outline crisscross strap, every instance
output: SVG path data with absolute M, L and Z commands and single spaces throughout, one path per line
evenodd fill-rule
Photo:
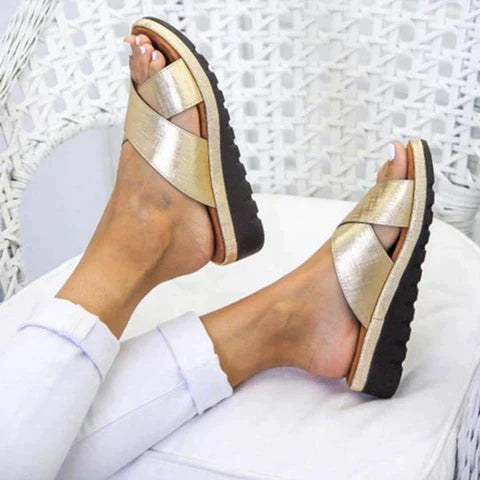
M 138 93 L 143 100 L 153 109 L 163 117 L 169 119 L 193 106 L 198 104 L 203 101 L 201 93 L 195 80 L 183 59 L 180 58 L 159 71 L 138 87 Z
M 402 227 L 407 227 L 409 224 L 413 201 L 414 180 L 389 180 L 375 185 L 362 199 L 357 205 L 341 223 L 341 225 L 348 223 L 364 223 L 389 226 Z
M 410 180 L 394 180 L 380 183 L 370 190 L 354 209 L 341 223 L 332 237 L 331 246 L 334 263 L 338 279 L 347 302 L 362 325 L 367 328 L 371 320 L 379 296 L 393 265 L 393 261 L 383 247 L 372 227 L 373 224 L 401 227 L 408 227 L 409 223 L 413 198 L 414 181 Z
M 131 87 L 125 125 L 125 137 L 140 154 L 146 160 L 166 179 L 173 185 L 188 196 L 206 205 L 214 207 L 215 201 L 211 182 L 207 140 L 191 133 L 177 126 L 164 117 L 147 103 L 145 99 L 141 97 L 132 82 Z M 158 80 L 159 84 L 168 85 L 169 95 L 163 107 L 159 107 L 166 115 L 182 112 L 180 105 L 188 105 L 186 99 L 194 97 L 181 93 L 177 95 L 184 100 L 178 102 L 174 99 L 175 95 L 173 85 L 181 85 L 180 72 L 183 67 L 179 66 L 170 69 L 174 79 L 171 84 L 168 75 L 162 76 L 163 80 Z M 160 94 L 155 93 L 156 101 L 152 92 L 157 88 L 152 81 L 149 87 L 141 90 L 157 107 Z M 193 79 L 189 71 L 185 82 L 190 83 L 189 78 Z M 191 85 L 185 90 L 192 91 Z M 182 64 L 174 62 L 177 66 Z

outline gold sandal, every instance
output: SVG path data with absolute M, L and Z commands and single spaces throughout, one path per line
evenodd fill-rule
M 434 180 L 432 159 L 427 141 L 412 138 L 407 147 L 408 173 L 406 180 L 385 181 L 373 187 L 356 207 L 342 222 L 333 235 L 331 245 L 336 272 L 345 297 L 361 326 L 355 355 L 346 380 L 352 390 L 367 393 L 384 398 L 389 398 L 394 394 L 399 384 L 402 372 L 402 363 L 406 355 L 406 345 L 410 335 L 410 325 L 414 315 L 414 306 L 418 293 L 418 285 L 422 272 L 421 266 L 424 261 L 432 216 L 432 208 L 434 200 L 433 184 Z M 390 251 L 391 255 L 387 253 L 375 234 L 372 225 L 383 225 L 401 227 L 399 239 Z
M 149 79 L 137 89 L 131 84 L 130 94 L 125 127 L 125 138 L 151 166 L 175 187 L 190 197 L 207 206 L 215 234 L 215 248 L 212 261 L 221 264 L 227 264 L 253 254 L 262 248 L 264 240 L 263 226 L 257 216 L 258 210 L 252 196 L 252 190 L 245 176 L 245 169 L 240 161 L 239 151 L 234 142 L 234 133 L 229 124 L 229 114 L 224 105 L 224 96 L 218 87 L 216 77 L 209 69 L 206 59 L 196 51 L 194 45 L 181 33 L 165 22 L 151 17 L 138 20 L 132 27 L 132 35 L 146 34 L 150 39 L 155 49 L 161 51 L 167 59 L 167 66 Z M 193 135 L 170 122 L 171 117 L 197 105 L 200 120 L 201 136 Z

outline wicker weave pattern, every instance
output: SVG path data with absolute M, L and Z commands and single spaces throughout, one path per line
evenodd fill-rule
M 433 149 L 437 178 L 437 214 L 469 235 L 480 201 L 479 172 L 480 137 L 480 0 L 241 0 L 28 0 L 21 6 L 1 40 L 0 59 L 0 292 L 7 298 L 21 288 L 24 278 L 19 232 L 19 203 L 37 164 L 59 144 L 83 130 L 103 125 L 122 125 L 126 102 L 128 74 L 119 39 L 138 16 L 157 15 L 186 32 L 210 60 L 224 90 L 239 144 L 255 191 L 356 199 L 373 183 L 376 169 L 385 160 L 385 145 L 392 140 L 420 136 L 428 140 Z M 479 479 L 480 394 L 474 394 L 458 440 L 458 478 L 465 480 Z
M 186 31 L 212 63 L 224 89 L 241 150 L 255 191 L 356 199 L 372 184 L 377 167 L 385 160 L 385 145 L 393 139 L 421 136 L 430 140 L 437 169 L 437 214 L 469 234 L 480 200 L 478 185 L 478 161 L 480 150 L 480 108 L 478 71 L 480 67 L 480 0 L 458 2 L 403 0 L 346 0 L 335 2 L 312 0 L 275 1 L 177 0 L 112 0 L 105 2 L 86 0 L 67 1 L 30 0 L 4 35 L 0 65 L 0 103 L 0 122 L 6 146 L 0 149 L 2 239 L 0 243 L 0 280 L 5 297 L 17 291 L 23 281 L 21 251 L 18 241 L 18 202 L 37 164 L 51 149 L 79 131 L 99 125 L 121 124 L 126 100 L 126 61 L 121 62 L 119 40 L 133 20 L 149 12 L 158 15 Z M 18 38 L 35 39 L 45 21 L 37 49 L 30 55 L 31 43 L 19 45 Z M 24 67 L 17 82 L 14 73 Z
M 471 396 L 470 394 L 469 404 L 464 416 L 457 440 L 457 471 L 456 480 L 478 480 L 480 477 L 480 372 L 477 371 L 474 381 Z

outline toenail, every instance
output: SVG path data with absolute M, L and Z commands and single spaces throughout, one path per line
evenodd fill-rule
M 391 159 L 389 160 L 394 159 L 395 155 L 395 145 L 392 143 L 391 142 L 388 146 L 388 158 Z
M 135 36 L 135 43 L 136 45 L 140 45 L 140 38 L 139 36 Z
M 158 56 L 157 52 L 153 51 L 155 52 L 152 52 L 152 61 L 153 61 L 157 60 Z
M 143 45 L 141 46 L 140 47 L 140 51 L 141 55 L 144 55 L 146 51 L 146 47 Z

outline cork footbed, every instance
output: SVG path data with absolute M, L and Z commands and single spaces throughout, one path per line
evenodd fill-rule
M 161 37 L 151 30 L 140 27 L 135 27 L 132 31 L 133 35 L 145 34 L 150 40 L 154 48 L 162 53 L 165 57 L 168 65 L 169 64 L 181 57 L 178 52 Z M 225 246 L 217 210 L 213 207 L 206 207 L 209 214 L 214 232 L 215 243 L 212 261 L 216 263 L 222 263 L 225 258 Z M 208 127 L 206 119 L 206 115 L 205 104 L 202 102 L 196 106 L 200 122 L 200 136 L 206 139 L 208 138 Z
M 355 374 L 362 350 L 365 337 L 368 329 L 360 325 L 359 335 L 354 355 L 351 366 L 346 378 L 348 385 L 351 385 Z M 407 179 L 415 179 L 415 173 L 413 151 L 409 143 L 407 149 Z M 408 232 L 408 228 L 402 228 L 391 258 L 395 262 L 402 248 Z

